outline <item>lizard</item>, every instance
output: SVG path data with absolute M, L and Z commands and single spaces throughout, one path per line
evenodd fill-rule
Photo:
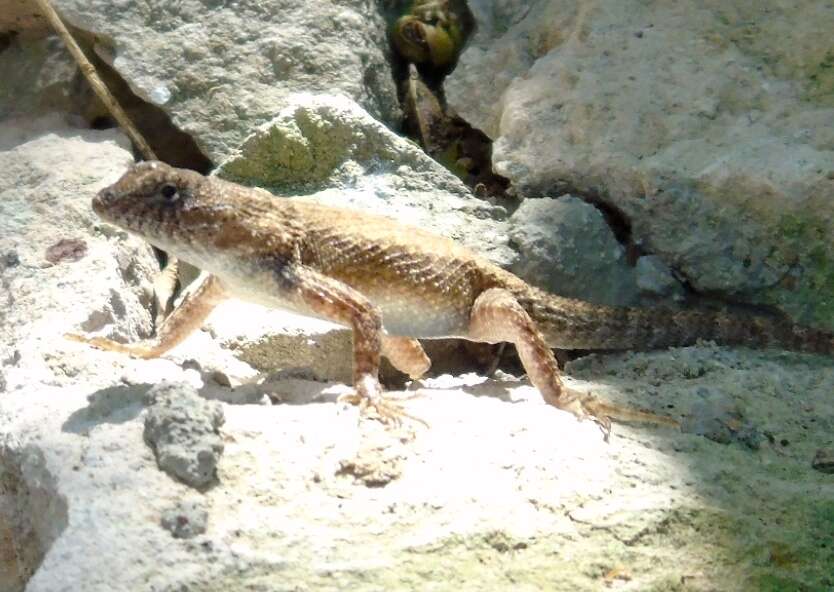
M 548 404 L 599 424 L 607 440 L 612 420 L 678 425 L 672 418 L 607 403 L 589 394 L 566 389 L 552 349 L 654 349 L 692 344 L 703 338 L 720 344 L 778 348 L 834 356 L 834 333 L 796 324 L 785 318 L 715 311 L 658 309 L 605 306 L 554 295 L 531 285 L 453 241 L 378 215 L 278 197 L 263 189 L 244 186 L 155 161 L 135 163 L 119 180 L 98 192 L 91 202 L 95 214 L 208 273 L 207 279 L 175 309 L 148 343 L 123 344 L 105 338 L 68 334 L 69 339 L 142 358 L 159 357 L 197 329 L 220 301 L 232 297 L 329 320 L 353 329 L 353 394 L 346 398 L 388 420 L 405 413 L 383 395 L 378 376 L 381 355 L 387 357 L 394 367 L 416 379 L 426 372 L 431 364 L 418 339 L 456 338 L 489 343 L 514 343 L 527 376 Z

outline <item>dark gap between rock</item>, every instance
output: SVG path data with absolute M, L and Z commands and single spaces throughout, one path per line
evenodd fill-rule
M 175 126 L 166 112 L 136 95 L 122 76 L 92 49 L 95 43 L 103 44 L 103 40 L 83 30 L 72 29 L 73 35 L 82 47 L 101 78 L 156 154 L 159 159 L 175 167 L 191 169 L 206 175 L 215 167 L 210 159 L 201 151 L 192 137 Z M 94 93 L 86 80 L 79 71 L 76 84 L 80 86 L 79 93 L 85 95 L 85 99 L 82 103 L 82 117 L 88 126 L 94 129 L 106 129 L 118 126 L 104 105 Z
M 412 16 L 420 11 L 418 5 L 429 6 L 432 2 L 389 2 L 385 8 L 392 48 L 392 74 L 397 84 L 399 100 L 404 112 L 403 132 L 418 143 L 432 158 L 456 175 L 479 197 L 503 205 L 509 194 L 509 180 L 495 173 L 492 167 L 492 139 L 448 108 L 443 87 L 446 76 L 454 70 L 459 56 L 476 26 L 475 19 L 464 0 L 450 1 L 450 11 L 461 29 L 461 40 L 450 62 L 440 65 L 408 58 L 399 52 L 394 36 L 398 35 L 397 24 L 401 18 Z M 438 29 L 430 22 L 426 22 L 427 29 Z M 427 44 L 432 45 L 427 34 Z
M 0 53 L 1 53 L 10 47 L 15 38 L 19 34 L 15 31 L 5 31 L 0 33 Z

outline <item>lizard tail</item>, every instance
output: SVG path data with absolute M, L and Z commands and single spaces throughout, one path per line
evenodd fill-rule
M 537 289 L 527 289 L 524 293 L 516 294 L 516 298 L 539 326 L 550 346 L 565 349 L 654 349 L 675 346 L 692 345 L 700 339 L 713 341 L 723 345 L 738 345 L 756 348 L 777 348 L 793 351 L 834 356 L 834 333 L 795 324 L 787 319 L 762 315 L 691 310 L 645 309 L 603 306 L 556 296 Z

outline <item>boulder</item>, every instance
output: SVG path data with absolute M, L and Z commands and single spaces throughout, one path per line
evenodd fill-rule
M 774 305 L 801 321 L 834 328 L 834 263 L 829 237 L 834 236 L 834 63 L 828 40 L 834 24 L 834 11 L 828 2 L 813 0 L 762 3 L 714 2 L 691 4 L 607 0 L 511 2 L 483 0 L 470 3 L 481 28 L 445 86 L 450 105 L 495 140 L 493 160 L 497 172 L 508 177 L 523 196 L 557 195 L 568 191 L 596 196 L 621 212 L 630 223 L 633 237 L 645 252 L 659 256 L 697 291 L 721 294 L 749 302 Z

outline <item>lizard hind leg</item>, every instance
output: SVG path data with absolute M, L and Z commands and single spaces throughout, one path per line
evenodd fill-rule
M 418 379 L 426 373 L 432 364 L 419 341 L 411 338 L 382 334 L 382 353 L 396 369 L 406 374 L 413 379 Z
M 473 305 L 470 315 L 469 337 L 474 340 L 490 342 L 511 342 L 516 346 L 519 356 L 531 382 L 541 393 L 546 402 L 560 409 L 571 412 L 580 419 L 590 418 L 599 425 L 607 441 L 611 426 L 611 419 L 665 424 L 676 423 L 671 419 L 602 402 L 587 394 L 571 391 L 564 386 L 555 357 L 531 318 L 510 292 L 500 288 L 491 288 L 480 294 Z

